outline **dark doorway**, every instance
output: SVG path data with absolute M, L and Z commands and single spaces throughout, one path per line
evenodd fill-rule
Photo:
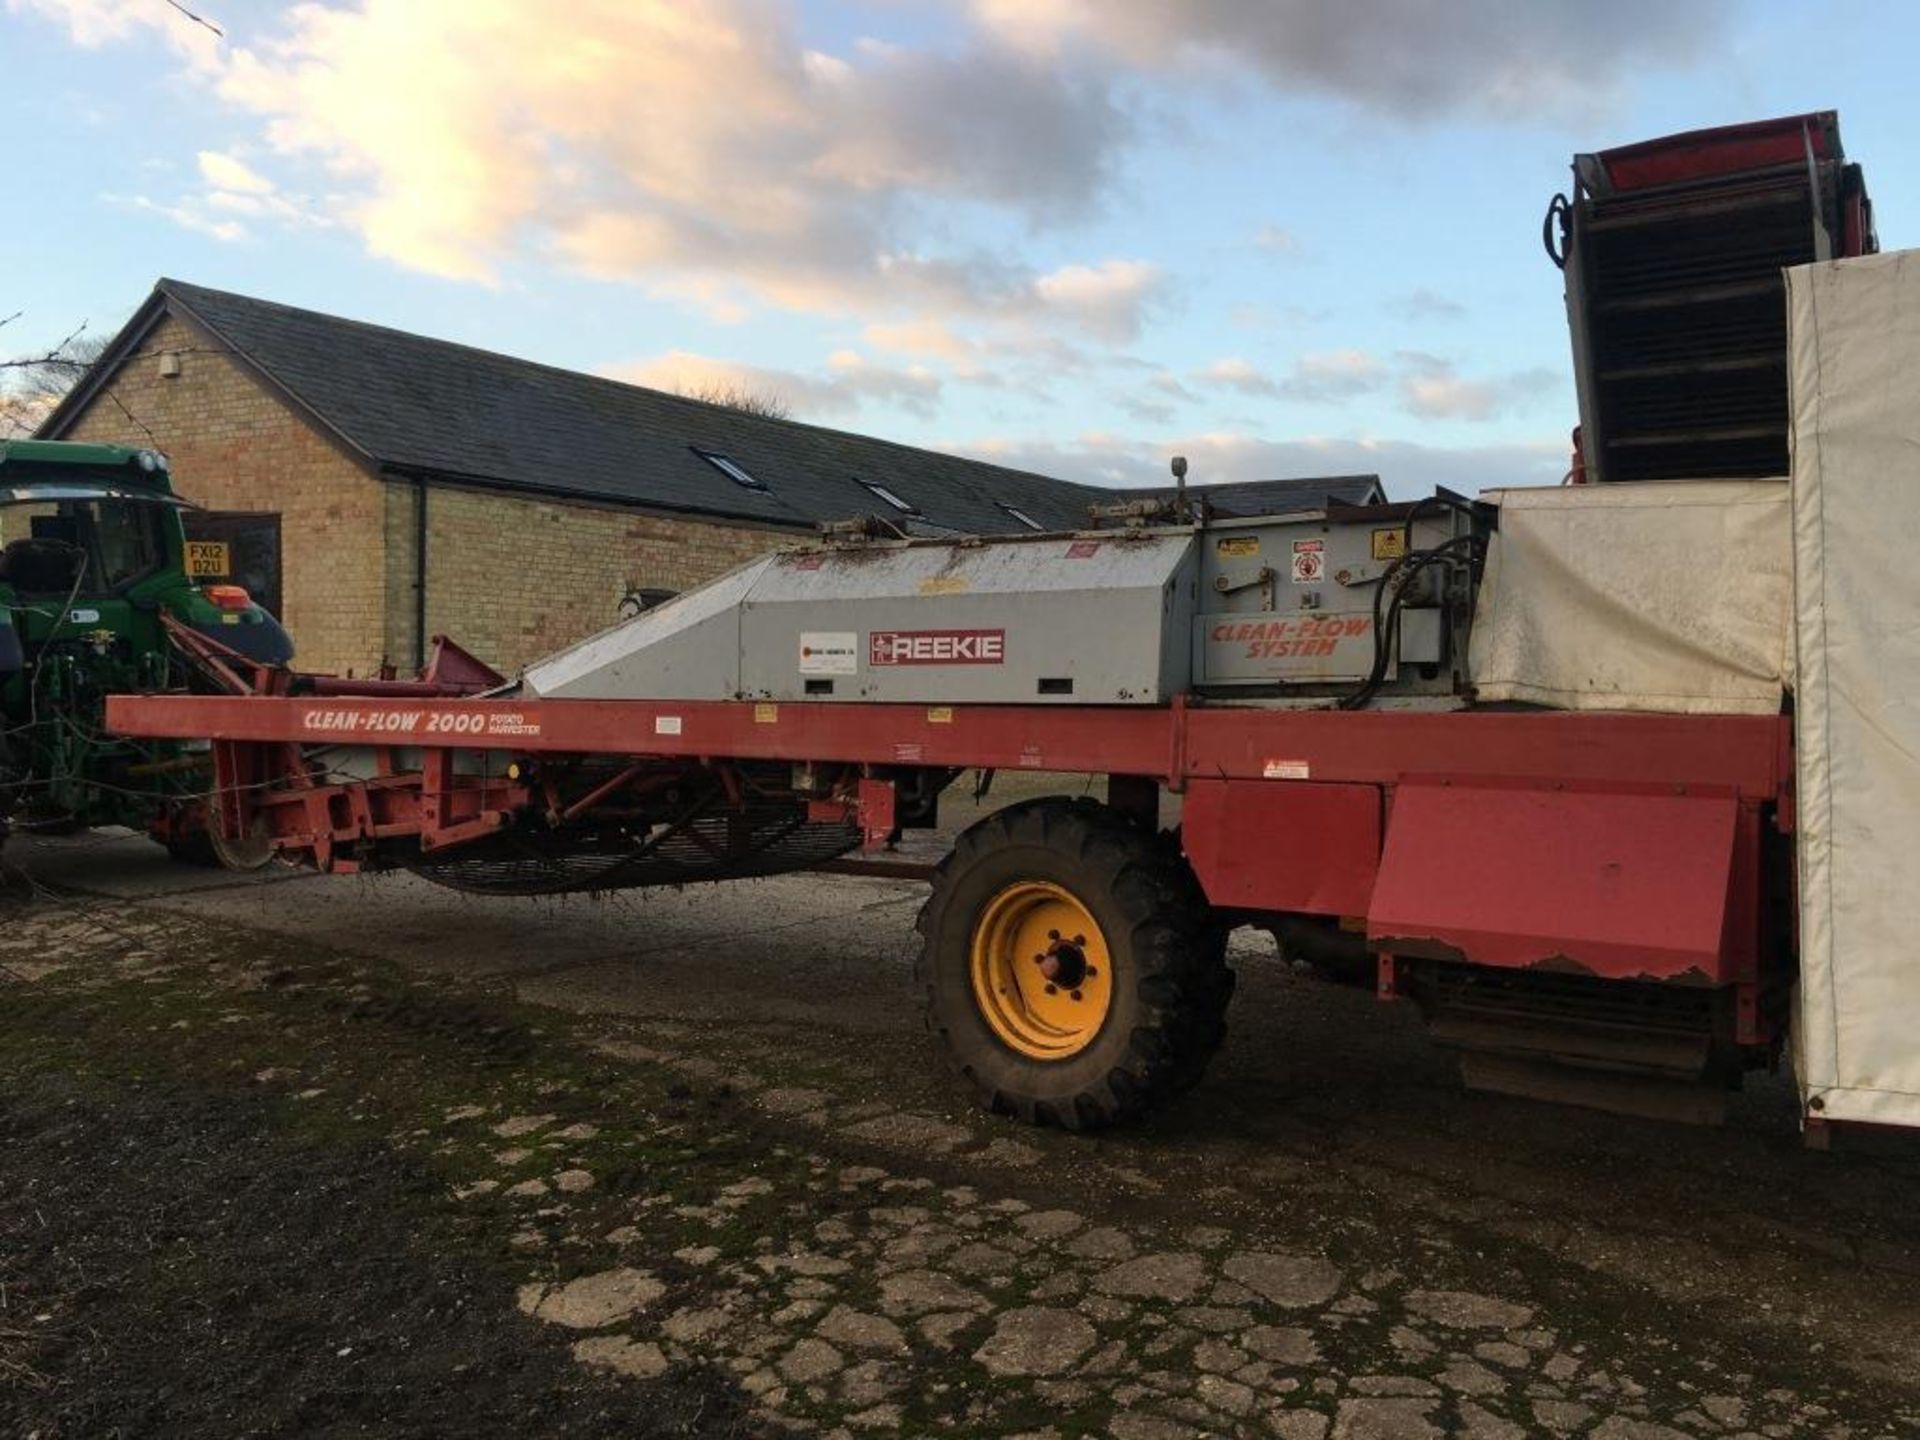
M 191 576 L 204 583 L 234 583 L 246 588 L 253 600 L 278 618 L 282 613 L 281 515 L 274 513 L 227 512 L 189 510 L 181 512 L 188 544 L 187 567 Z

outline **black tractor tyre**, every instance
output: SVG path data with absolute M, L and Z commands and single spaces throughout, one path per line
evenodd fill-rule
M 196 829 L 182 836 L 160 842 L 174 862 L 199 868 L 222 869 L 245 874 L 265 868 L 274 859 L 274 851 L 264 841 L 253 838 L 232 841 L 216 836 L 206 829 Z
M 924 997 L 927 1028 L 943 1041 L 950 1063 L 985 1107 L 1033 1123 L 1083 1131 L 1130 1119 L 1197 1083 L 1225 1035 L 1224 1013 L 1235 983 L 1225 957 L 1226 938 L 1172 835 L 1156 835 L 1095 800 L 1052 798 L 1010 806 L 964 831 L 936 872 L 917 924 L 923 943 L 914 971 Z M 1093 1038 L 1066 1058 L 1034 1058 L 1001 1038 L 976 995 L 973 966 L 974 935 L 999 894 L 1032 881 L 1061 887 L 1084 905 L 1102 931 L 1111 969 L 1109 1007 Z
M 210 836 L 204 831 L 195 831 L 179 838 L 159 841 L 170 858 L 176 863 L 205 868 L 217 868 L 221 863 L 214 852 Z

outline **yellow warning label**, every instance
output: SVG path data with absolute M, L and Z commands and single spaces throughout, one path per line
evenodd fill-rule
M 778 705 L 769 703 L 756 703 L 753 716 L 755 724 L 774 724 L 778 722 Z
M 186 546 L 186 570 L 190 577 L 228 577 L 231 573 L 230 551 L 227 542 L 213 541 L 187 541 Z
M 1223 558 L 1241 558 L 1258 556 L 1260 552 L 1260 542 L 1256 535 L 1220 537 L 1216 542 L 1216 554 Z
M 938 595 L 964 593 L 970 589 L 969 581 L 963 576 L 934 576 L 919 581 L 918 592 L 923 595 Z
M 930 707 L 927 711 L 927 722 L 931 724 L 953 724 L 954 712 L 952 707 L 942 706 L 940 707 Z
M 1405 534 L 1403 529 L 1397 528 L 1372 530 L 1370 539 L 1371 557 L 1375 560 L 1390 560 L 1402 557 L 1405 553 Z

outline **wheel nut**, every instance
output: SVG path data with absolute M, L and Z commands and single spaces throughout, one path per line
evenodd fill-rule
M 1097 978 L 1099 973 L 1096 967 L 1090 965 L 1085 968 L 1085 977 L 1089 979 Z
M 1058 987 L 1052 984 L 1048 984 L 1045 988 L 1045 993 L 1049 995 L 1054 995 L 1058 993 Z
M 1050 941 L 1059 941 L 1061 937 L 1059 930 L 1051 930 L 1047 933 Z
M 1070 992 L 1070 998 L 1077 1002 L 1082 1000 L 1082 992 L 1077 989 Z

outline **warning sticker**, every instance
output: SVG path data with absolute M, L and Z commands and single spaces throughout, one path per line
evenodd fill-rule
M 1295 584 L 1311 584 L 1323 582 L 1325 573 L 1325 541 L 1321 539 L 1304 539 L 1293 541 L 1292 549 L 1291 579 Z
M 754 707 L 753 718 L 755 724 L 778 724 L 778 705 L 770 703 L 757 703 Z
M 1269 779 L 1305 780 L 1311 777 L 1311 767 L 1309 761 L 1297 759 L 1268 759 L 1263 766 L 1263 777 Z
M 1389 560 L 1401 558 L 1405 553 L 1405 531 L 1399 528 L 1375 529 L 1370 534 L 1371 558 L 1375 560 Z
M 1260 552 L 1260 541 L 1256 535 L 1220 537 L 1216 543 L 1216 554 L 1223 558 L 1241 558 L 1258 556 Z
M 682 717 L 671 715 L 656 716 L 654 727 L 655 734 L 662 736 L 678 736 L 683 732 Z
M 977 630 L 872 631 L 869 637 L 868 660 L 871 666 L 930 665 L 997 665 L 1005 663 L 1005 633 L 1004 629 Z
M 1101 542 L 1095 541 L 1075 541 L 1070 544 L 1065 553 L 1065 558 L 1072 559 L 1087 559 L 1095 557 L 1101 549 Z
M 858 635 L 854 632 L 802 632 L 799 638 L 799 672 L 803 675 L 854 675 L 858 667 Z

